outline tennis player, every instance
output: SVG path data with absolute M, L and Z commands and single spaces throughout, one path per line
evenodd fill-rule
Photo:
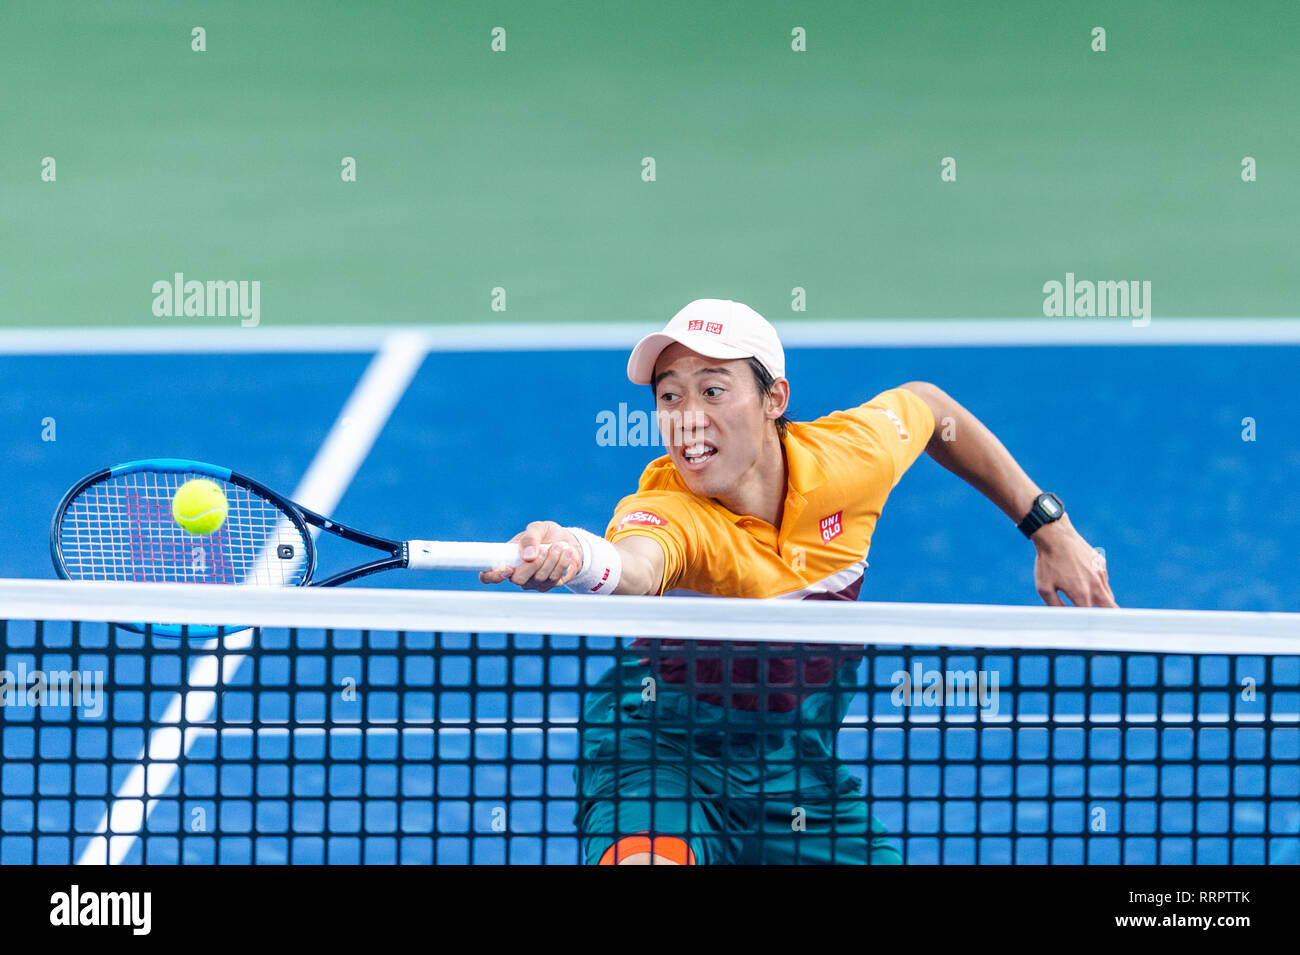
M 993 434 L 959 403 L 933 384 L 909 381 L 862 404 L 806 423 L 786 419 L 790 393 L 781 343 L 773 326 L 740 302 L 701 298 L 636 345 L 627 364 L 630 381 L 652 386 L 667 453 L 646 466 L 636 491 L 618 504 L 603 536 L 548 521 L 531 523 L 517 537 L 524 563 L 483 572 L 481 581 L 544 591 L 560 585 L 586 594 L 691 594 L 755 598 L 858 599 L 874 529 L 890 493 L 922 451 L 979 490 L 1018 526 L 1036 548 L 1035 585 L 1048 605 L 1115 606 L 1103 559 L 1074 529 L 1061 501 L 1035 484 Z M 835 736 L 856 687 L 861 648 L 820 648 L 814 657 L 763 659 L 705 649 L 709 643 L 660 640 L 635 642 L 646 649 L 613 667 L 585 701 L 577 819 L 587 862 L 602 864 L 695 864 L 823 862 L 886 864 L 902 862 L 835 750 Z

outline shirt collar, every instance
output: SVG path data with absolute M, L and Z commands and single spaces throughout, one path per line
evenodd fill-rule
M 822 485 L 826 480 L 826 475 L 820 463 L 809 448 L 800 440 L 795 432 L 796 425 L 789 428 L 784 442 L 786 461 L 788 472 L 788 491 L 793 491 L 802 496 Z

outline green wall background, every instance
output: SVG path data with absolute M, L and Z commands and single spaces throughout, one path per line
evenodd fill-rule
M 261 280 L 262 324 L 474 321 L 663 320 L 688 299 L 709 295 L 742 298 L 773 318 L 791 318 L 791 288 L 807 289 L 807 318 L 1041 316 L 1043 283 L 1072 271 L 1081 278 L 1151 280 L 1157 316 L 1295 316 L 1300 200 L 1300 4 L 1175 2 L 531 3 L 55 3 L 7 0 L 0 10 L 0 216 L 0 323 L 12 326 L 147 325 L 221 322 L 153 317 L 151 284 L 179 270 L 191 278 Z M 956 157 L 958 181 L 940 182 L 942 157 Z M 357 158 L 358 182 L 340 180 L 342 157 Z M 1258 160 L 1258 182 L 1241 181 L 1242 157 Z M 207 52 L 191 51 L 191 27 L 206 28 Z M 57 160 L 57 183 L 40 181 L 44 156 Z M 1107 52 L 1091 51 L 1092 27 L 1107 29 Z M 491 52 L 491 29 L 506 28 L 507 52 Z M 807 30 L 807 53 L 790 50 L 793 27 Z M 655 157 L 658 181 L 641 181 L 644 156 Z M 507 312 L 490 309 L 495 286 L 507 289 Z

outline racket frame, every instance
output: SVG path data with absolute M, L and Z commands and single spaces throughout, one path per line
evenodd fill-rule
M 259 482 L 226 468 L 186 459 L 155 458 L 133 461 L 97 471 L 76 482 L 62 498 L 52 518 L 50 529 L 50 551 L 56 572 L 61 579 L 72 579 L 62 552 L 61 530 L 62 520 L 72 502 L 86 489 L 97 483 L 126 474 L 143 472 L 186 473 L 215 479 L 242 487 L 269 501 L 295 526 L 301 536 L 305 550 L 303 576 L 296 586 L 304 586 L 310 583 L 315 570 L 316 558 L 315 544 L 304 512 L 295 504 Z
M 129 462 L 95 472 L 81 479 L 63 496 L 51 522 L 50 549 L 56 571 L 61 578 L 72 579 L 62 553 L 60 530 L 62 519 L 72 501 L 87 488 L 94 484 L 122 474 L 143 472 L 190 473 L 231 483 L 250 491 L 271 503 L 294 524 L 305 544 L 305 567 L 302 578 L 292 586 L 332 587 L 388 570 L 411 567 L 411 544 L 420 548 L 418 566 L 431 568 L 439 566 L 465 568 L 468 562 L 484 568 L 502 564 L 517 564 L 520 559 L 515 545 L 453 543 L 434 541 L 397 541 L 359 530 L 317 513 L 287 498 L 260 482 L 232 470 L 188 459 L 154 458 Z M 313 579 L 316 567 L 316 549 L 309 525 L 350 541 L 383 552 L 385 556 L 337 573 L 318 581 Z M 436 553 L 457 557 L 442 565 L 425 557 L 430 548 Z

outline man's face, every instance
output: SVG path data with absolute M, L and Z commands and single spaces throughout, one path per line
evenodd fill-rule
M 659 425 L 671 459 L 690 490 L 701 497 L 722 498 L 732 496 L 743 480 L 752 476 L 764 441 L 777 438 L 771 420 L 765 412 L 768 402 L 760 393 L 747 359 L 721 360 L 703 356 L 676 342 L 662 352 L 655 366 L 654 381 Z

